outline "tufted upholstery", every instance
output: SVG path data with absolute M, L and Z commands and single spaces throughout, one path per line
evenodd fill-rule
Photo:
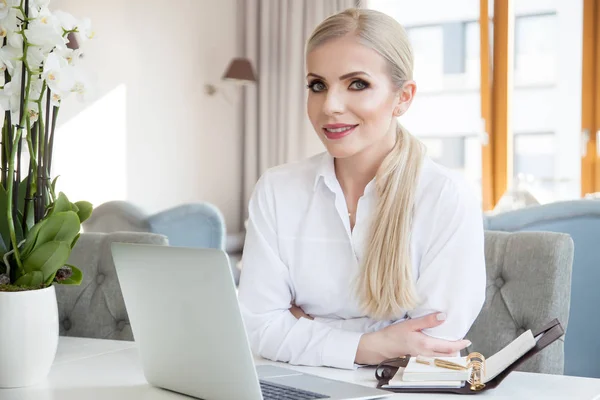
M 569 306 L 573 252 L 573 242 L 569 236 L 565 234 L 542 232 L 532 232 L 512 233 L 485 231 L 485 250 L 487 274 L 486 298 L 482 311 L 466 336 L 473 344 L 469 351 L 477 351 L 485 355 L 492 355 L 509 343 L 526 330 L 539 328 L 554 318 L 558 318 L 566 331 L 569 314 Z M 523 364 L 519 369 L 523 371 L 562 374 L 564 366 L 564 343 L 562 338 Z
M 600 280 L 600 247 L 599 243 L 600 231 L 600 200 L 572 200 L 530 207 L 486 217 L 485 222 L 487 230 L 514 232 L 523 231 L 542 231 L 566 233 L 572 237 L 575 247 L 573 266 L 571 298 L 571 307 L 569 317 L 569 330 L 565 337 L 565 375 L 571 375 L 600 378 L 600 341 L 596 335 L 600 328 L 600 319 L 596 318 L 600 295 L 598 284 Z
M 168 241 L 165 236 L 150 233 L 119 232 L 110 234 L 100 233 L 83 233 L 72 251 L 69 262 L 82 270 L 84 275 L 82 284 L 78 286 L 56 285 L 60 324 L 59 331 L 61 336 L 69 336 L 99 338 L 122 340 L 134 340 L 112 258 L 110 247 L 111 242 L 122 242 L 167 245 Z

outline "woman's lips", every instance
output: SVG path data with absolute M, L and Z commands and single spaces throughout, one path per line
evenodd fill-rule
M 329 124 L 324 126 L 323 126 L 322 130 L 327 138 L 331 140 L 335 140 L 340 139 L 348 135 L 353 132 L 358 125 L 338 124 Z

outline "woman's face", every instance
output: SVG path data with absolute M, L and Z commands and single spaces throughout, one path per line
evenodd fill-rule
M 307 105 L 308 116 L 315 130 L 331 155 L 338 158 L 350 157 L 392 138 L 392 147 L 395 140 L 395 129 L 394 118 L 404 113 L 410 104 L 416 88 L 414 82 L 408 80 L 400 91 L 392 83 L 387 62 L 378 52 L 360 44 L 355 36 L 350 35 L 329 41 L 307 54 L 307 83 L 309 90 Z

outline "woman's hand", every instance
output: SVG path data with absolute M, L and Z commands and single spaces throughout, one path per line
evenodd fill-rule
M 298 319 L 302 318 L 301 317 L 313 320 L 314 318 L 305 313 L 302 309 L 294 304 L 293 303 L 291 309 L 290 307 L 290 312 Z
M 412 356 L 420 355 L 425 356 L 453 356 L 457 353 L 471 344 L 468 340 L 448 341 L 431 337 L 421 332 L 421 330 L 438 326 L 444 322 L 445 314 L 441 313 L 434 313 L 420 318 L 410 319 L 387 327 L 379 331 L 364 334 L 361 338 L 355 360 L 356 363 L 374 365 L 378 364 L 386 359 L 404 356 L 408 354 Z

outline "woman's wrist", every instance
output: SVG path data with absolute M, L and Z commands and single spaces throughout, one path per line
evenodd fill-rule
M 383 357 L 380 351 L 379 346 L 380 342 L 377 337 L 378 332 L 372 332 L 370 333 L 366 333 L 361 336 L 356 354 L 355 361 L 358 364 L 369 365 L 373 365 L 377 364 L 382 361 L 386 357 Z

